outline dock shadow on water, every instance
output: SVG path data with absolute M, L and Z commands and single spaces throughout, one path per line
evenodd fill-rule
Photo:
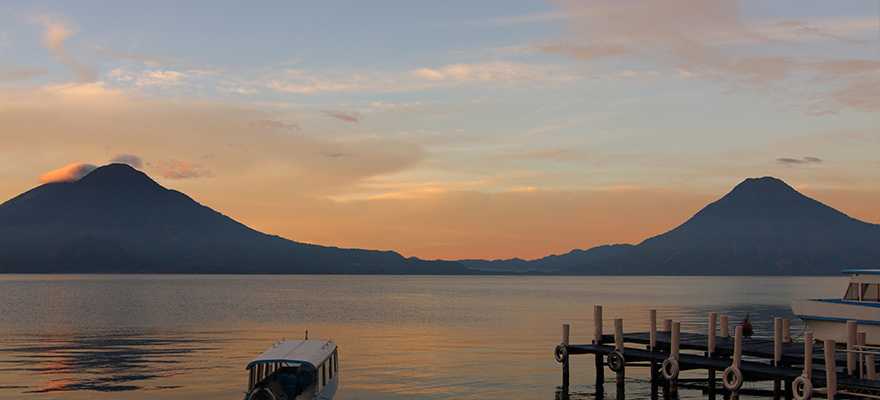
M 153 331 L 135 330 L 100 330 L 87 332 L 26 333 L 5 335 L 0 341 L 0 373 L 6 375 L 27 373 L 37 378 L 12 385 L 2 385 L 1 389 L 20 389 L 20 393 L 51 393 L 77 391 L 120 392 L 176 388 L 180 385 L 157 385 L 155 381 L 191 370 L 210 369 L 210 366 L 199 366 L 191 361 L 202 353 L 216 350 L 217 340 L 192 339 Z

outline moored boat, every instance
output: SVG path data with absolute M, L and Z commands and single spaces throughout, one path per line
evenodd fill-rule
M 846 322 L 851 320 L 858 322 L 858 332 L 866 332 L 866 345 L 880 345 L 880 270 L 845 270 L 841 273 L 852 275 L 849 285 L 843 297 L 835 299 L 800 299 L 791 301 L 791 307 L 794 314 L 802 320 L 813 332 L 814 338 L 821 340 L 833 339 L 837 342 L 846 342 L 847 338 Z
M 328 400 L 333 398 L 338 386 L 338 356 L 336 344 L 329 340 L 286 340 L 282 339 L 248 364 L 246 368 L 249 372 L 248 386 L 244 400 L 308 400 L 315 399 Z

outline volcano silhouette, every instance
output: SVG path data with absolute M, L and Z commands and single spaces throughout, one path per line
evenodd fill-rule
M 135 273 L 336 273 L 397 274 L 468 274 L 468 270 L 458 263 L 405 258 L 396 252 L 337 248 L 301 243 L 261 233 L 198 203 L 182 193 L 164 188 L 146 175 L 125 164 L 110 164 L 96 169 L 78 181 L 43 184 L 0 205 L 0 272 L 112 272 Z
M 798 275 L 839 274 L 842 269 L 880 268 L 880 225 L 862 222 L 801 194 L 780 180 L 772 177 L 746 179 L 725 196 L 704 208 L 683 224 L 668 232 L 648 239 L 619 256 L 565 270 L 567 274 L 659 275 Z

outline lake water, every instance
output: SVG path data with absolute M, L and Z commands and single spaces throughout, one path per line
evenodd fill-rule
M 625 318 L 625 331 L 648 330 L 648 310 L 657 308 L 659 319 L 671 318 L 682 322 L 682 331 L 706 333 L 708 312 L 730 315 L 731 326 L 749 313 L 757 336 L 772 337 L 773 316 L 792 318 L 788 303 L 791 298 L 841 296 L 848 277 L 530 277 L 502 276 L 272 276 L 88 275 L 0 275 L 0 398 L 103 399 L 242 399 L 247 380 L 244 365 L 280 338 L 302 338 L 308 329 L 310 339 L 331 338 L 339 345 L 340 385 L 336 399 L 557 399 L 562 381 L 561 367 L 552 354 L 561 339 L 562 324 L 570 323 L 572 343 L 588 343 L 592 337 L 593 305 L 604 305 L 604 326 L 611 327 L 614 318 Z M 593 398 L 595 379 L 592 355 L 572 357 L 570 398 Z M 628 374 L 627 398 L 644 398 L 646 370 L 634 368 Z M 792 320 L 793 337 L 804 329 L 799 320 Z M 684 391 L 681 398 L 702 398 L 701 393 Z M 605 394 L 614 397 L 614 384 L 606 385 Z

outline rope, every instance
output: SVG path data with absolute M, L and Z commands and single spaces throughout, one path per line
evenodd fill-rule
M 793 342 L 799 339 L 804 335 L 807 328 L 806 324 L 805 324 L 803 329 L 801 333 L 796 337 L 792 338 L 792 342 Z

